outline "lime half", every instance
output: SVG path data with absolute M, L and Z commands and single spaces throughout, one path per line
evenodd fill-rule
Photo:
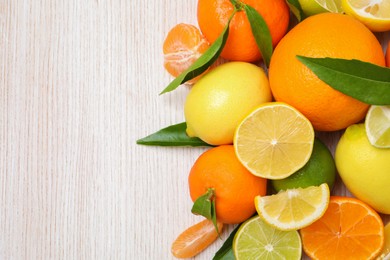
M 372 105 L 368 111 L 366 116 L 365 125 L 366 130 L 368 139 L 373 146 L 380 148 L 390 148 L 390 106 L 378 106 Z
M 304 13 L 308 16 L 326 12 L 338 13 L 342 13 L 343 11 L 342 7 L 341 0 L 299 0 L 299 2 Z
M 297 259 L 301 259 L 302 249 L 301 239 L 297 231 L 283 231 L 276 229 L 264 222 L 259 216 L 255 216 L 243 223 L 235 235 L 233 242 L 233 251 L 237 260 L 243 259 L 288 259 L 292 260 Z

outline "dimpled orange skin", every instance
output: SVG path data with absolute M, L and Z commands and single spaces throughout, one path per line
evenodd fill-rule
M 217 218 L 221 223 L 234 224 L 241 223 L 253 215 L 256 211 L 254 203 L 254 198 L 258 195 L 264 196 L 266 193 L 267 180 L 253 175 L 239 162 L 235 154 L 233 145 L 222 145 L 208 150 L 201 155 L 194 164 L 189 175 L 189 186 L 191 198 L 194 201 L 202 195 L 210 188 L 214 188 L 215 192 L 215 201 Z
M 316 130 L 323 131 L 334 131 L 342 129 L 363 119 L 368 109 L 368 105 L 341 93 L 320 80 L 317 76 L 297 59 L 296 55 L 315 57 L 326 57 L 350 59 L 357 59 L 383 66 L 385 65 L 384 53 L 380 44 L 373 34 L 363 25 L 353 18 L 346 15 L 326 13 L 309 17 L 295 27 L 280 41 L 273 54 L 269 69 L 269 77 L 271 89 L 275 99 L 290 104 L 304 114 L 311 122 Z
M 241 11 L 236 13 L 230 24 L 228 40 L 221 54 L 222 57 L 229 60 L 253 62 L 261 59 L 261 55 L 259 51 L 251 30 L 249 22 L 244 11 Z M 233 12 L 234 8 L 229 0 L 199 0 L 197 14 L 199 26 L 204 36 L 212 43 L 220 36 L 230 17 Z M 241 2 L 248 4 L 259 12 L 266 22 L 271 34 L 274 47 L 287 32 L 289 21 L 289 9 L 284 0 L 245 0 Z

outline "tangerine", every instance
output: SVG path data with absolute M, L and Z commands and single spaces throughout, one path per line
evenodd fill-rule
M 323 131 L 333 131 L 342 129 L 363 119 L 369 106 L 334 89 L 322 81 L 309 69 L 297 59 L 297 55 L 313 57 L 327 57 L 349 59 L 356 59 L 384 66 L 385 62 L 384 55 L 381 45 L 373 33 L 368 30 L 365 26 L 352 17 L 342 14 L 324 13 L 309 17 L 298 24 L 280 41 L 271 58 L 269 73 L 270 86 L 275 99 L 290 104 L 304 114 L 311 122 L 316 130 Z
M 238 11 L 235 15 L 230 24 L 228 38 L 225 46 L 220 56 L 229 60 L 253 62 L 261 59 L 261 55 L 253 36 L 250 24 L 244 11 Z M 230 17 L 234 11 L 234 7 L 230 0 L 199 0 L 197 12 L 198 22 L 200 28 L 204 36 L 212 43 L 220 36 Z M 289 22 L 289 10 L 288 6 L 284 0 L 245 0 L 237 2 L 250 5 L 263 17 L 270 31 L 272 39 L 273 47 L 277 44 L 287 31 Z
M 195 62 L 209 47 L 209 43 L 197 27 L 189 24 L 180 23 L 173 27 L 168 33 L 165 39 L 163 44 L 164 62 L 164 67 L 172 76 L 177 77 Z M 189 83 L 195 83 L 199 76 L 187 82 Z
M 256 211 L 254 203 L 254 198 L 258 195 L 262 196 L 266 194 L 266 179 L 254 176 L 241 164 L 235 154 L 233 145 L 222 145 L 206 151 L 195 162 L 190 172 L 188 180 L 191 199 L 194 201 L 205 193 L 210 189 L 214 189 L 216 213 L 217 220 L 223 223 L 232 224 L 241 223 L 253 215 Z
M 331 196 L 328 207 L 324 215 L 318 220 L 309 226 L 300 230 L 304 252 L 312 259 L 373 259 L 379 255 L 384 244 L 384 226 L 382 220 L 376 211 L 358 199 L 347 197 L 335 196 Z

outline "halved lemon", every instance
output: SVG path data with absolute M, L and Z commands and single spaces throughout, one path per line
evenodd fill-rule
M 270 102 L 261 105 L 253 111 L 240 123 L 235 132 L 234 139 L 234 146 L 236 154 L 241 163 L 253 174 L 257 176 L 269 179 L 280 179 L 288 177 L 306 164 L 310 157 L 312 152 L 314 140 L 314 131 L 310 121 L 297 110 L 291 106 L 280 102 Z
M 299 0 L 299 2 L 304 13 L 308 16 L 326 12 L 338 13 L 342 13 L 343 11 L 341 3 L 341 0 Z
M 352 16 L 367 26 L 371 31 L 378 32 L 382 32 L 390 30 L 390 0 L 342 0 L 342 5 L 343 9 L 347 14 Z
M 258 216 L 255 216 L 244 222 L 240 227 L 235 235 L 233 242 L 233 249 L 234 255 L 237 260 L 258 259 L 282 259 L 297 260 L 301 259 L 302 251 L 302 244 L 298 231 L 283 231 L 276 229 L 265 222 Z
M 390 148 L 390 106 L 378 106 L 372 105 L 369 109 L 366 116 L 365 122 L 365 126 L 367 134 L 369 140 L 372 145 L 379 148 Z
M 289 189 L 278 193 L 274 195 L 264 196 L 259 196 L 255 197 L 255 203 L 256 209 L 259 215 L 264 221 L 278 229 L 287 231 L 288 230 L 298 230 L 311 224 L 323 216 L 329 204 L 330 192 L 327 184 L 324 183 L 319 186 L 312 186 L 305 188 Z

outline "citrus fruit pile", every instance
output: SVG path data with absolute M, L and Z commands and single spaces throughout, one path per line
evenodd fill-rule
M 204 216 L 204 220 L 182 232 L 172 244 L 171 253 L 178 258 L 188 258 L 199 254 L 219 237 L 227 225 L 238 225 L 213 259 L 222 259 L 226 255 L 239 259 L 301 259 L 305 254 L 312 259 L 373 259 L 389 255 L 389 220 L 390 207 L 390 68 L 390 42 L 383 47 L 377 38 L 390 32 L 390 0 L 302 0 L 296 1 L 274 0 L 197 0 L 198 27 L 188 24 L 178 24 L 169 31 L 163 44 L 164 67 L 175 78 L 162 93 L 171 91 L 183 84 L 189 85 L 183 112 L 185 122 L 170 126 L 137 141 L 138 144 L 172 146 L 208 146 L 189 170 L 188 181 L 190 198 L 193 202 L 192 214 Z M 334 185 L 344 185 L 351 194 L 335 194 Z M 326 135 L 334 138 L 335 147 L 328 146 L 320 139 Z

